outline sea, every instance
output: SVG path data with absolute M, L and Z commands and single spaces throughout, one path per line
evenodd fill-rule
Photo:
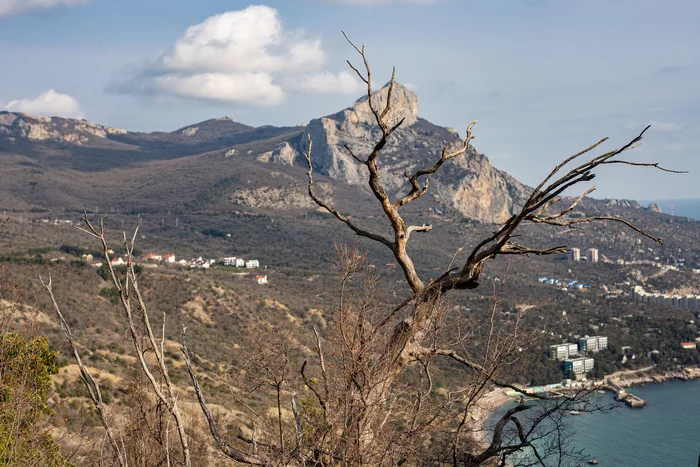
M 585 451 L 587 459 L 596 459 L 600 467 L 695 467 L 699 466 L 700 446 L 700 380 L 686 382 L 673 381 L 627 389 L 631 393 L 636 394 L 647 402 L 647 406 L 640 409 L 632 409 L 625 406 L 608 413 L 586 413 L 568 418 L 574 433 L 570 444 Z M 612 393 L 600 394 L 596 393 L 593 397 L 603 404 L 613 402 Z
M 639 203 L 646 208 L 651 203 L 656 203 L 664 213 L 669 214 L 673 211 L 673 215 L 692 218 L 696 220 L 700 220 L 700 199 L 680 199 L 672 200 L 669 199 L 665 200 L 639 200 Z

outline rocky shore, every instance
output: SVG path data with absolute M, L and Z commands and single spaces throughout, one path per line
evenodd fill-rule
M 613 382 L 619 386 L 624 388 L 648 384 L 656 384 L 671 380 L 681 380 L 685 381 L 689 380 L 700 379 L 700 368 L 695 367 L 687 368 L 680 370 L 661 372 L 656 372 L 654 366 L 640 369 L 617 372 L 605 378 Z

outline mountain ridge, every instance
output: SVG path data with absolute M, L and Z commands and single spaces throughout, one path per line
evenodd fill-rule
M 321 177 L 329 196 L 360 191 L 367 194 L 367 168 L 353 158 L 348 149 L 360 158 L 368 155 L 380 135 L 365 94 L 347 108 L 296 127 L 249 126 L 229 117 L 214 118 L 182 127 L 170 132 L 133 132 L 101 125 L 86 120 L 55 117 L 35 117 L 24 113 L 0 112 L 0 154 L 5 164 L 15 164 L 4 189 L 8 198 L 18 200 L 17 205 L 45 207 L 44 203 L 82 204 L 95 202 L 117 204 L 115 197 L 122 197 L 123 204 L 137 204 L 132 199 L 146 193 L 155 200 L 172 192 L 167 179 L 177 180 L 181 189 L 192 195 L 176 200 L 180 204 L 203 207 L 202 200 L 221 206 L 240 203 L 258 208 L 309 208 L 296 194 L 304 194 L 306 161 L 300 154 L 308 149 L 308 137 L 313 141 L 312 159 L 315 172 Z M 511 216 L 531 190 L 506 172 L 494 168 L 486 156 L 471 146 L 466 154 L 451 160 L 432 176 L 430 193 L 419 204 L 419 209 L 447 207 L 468 218 L 481 222 L 499 223 Z M 392 125 L 404 120 L 383 150 L 379 160 L 382 182 L 392 198 L 400 196 L 409 188 L 405 174 L 434 164 L 443 149 L 454 150 L 464 143 L 455 129 L 437 126 L 420 117 L 418 95 L 395 82 L 387 121 Z M 84 172 L 94 172 L 102 189 L 80 189 L 78 185 Z M 372 94 L 375 106 L 383 109 L 388 95 L 388 85 Z M 603 202 L 618 207 L 641 208 L 630 201 L 612 200 Z M 23 185 L 21 180 L 29 180 L 30 189 Z M 234 179 L 245 186 L 231 184 Z M 108 191 L 112 198 L 102 199 Z M 173 161 L 165 165 L 157 161 Z M 284 200 L 296 200 L 291 205 Z

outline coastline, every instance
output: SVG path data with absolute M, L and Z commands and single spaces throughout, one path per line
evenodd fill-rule
M 606 377 L 606 381 L 610 381 L 621 387 L 626 388 L 648 384 L 659 384 L 666 381 L 675 380 L 687 381 L 691 380 L 700 379 L 700 367 L 691 367 L 673 371 L 667 371 L 663 373 L 658 373 L 654 371 L 654 367 L 647 367 L 641 369 L 620 371 L 612 374 Z
M 641 386 L 648 384 L 660 384 L 666 381 L 677 380 L 685 381 L 700 380 L 700 366 L 685 368 L 681 370 L 669 371 L 661 373 L 655 371 L 655 365 L 643 368 L 619 371 L 607 376 L 602 380 L 591 381 L 591 388 L 612 390 L 609 383 L 625 388 Z M 509 390 L 504 388 L 494 388 L 485 394 L 481 401 L 472 409 L 471 418 L 474 423 L 472 434 L 474 440 L 480 449 L 486 449 L 489 444 L 486 435 L 488 419 L 501 407 L 509 402 L 517 401 L 517 398 L 508 395 Z

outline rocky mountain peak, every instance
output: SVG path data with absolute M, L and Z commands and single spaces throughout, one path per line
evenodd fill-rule
M 274 152 L 262 154 L 258 161 L 293 164 L 297 153 L 307 151 L 309 137 L 313 143 L 311 158 L 316 171 L 344 183 L 367 189 L 367 168 L 352 157 L 347 147 L 360 159 L 365 159 L 381 136 L 381 132 L 369 107 L 369 98 L 363 95 L 353 106 L 328 116 L 312 120 L 293 148 L 284 148 L 277 157 Z M 466 216 L 484 222 L 502 222 L 512 214 L 514 208 L 527 193 L 528 189 L 508 175 L 492 167 L 486 157 L 473 148 L 466 154 L 450 161 L 431 180 L 431 195 L 436 201 L 459 211 Z M 463 143 L 456 131 L 434 125 L 419 117 L 418 95 L 396 82 L 393 87 L 387 123 L 393 125 L 404 119 L 403 124 L 392 134 L 380 157 L 379 164 L 382 183 L 391 196 L 399 196 L 409 188 L 405 174 L 430 166 L 438 160 L 445 144 L 457 150 Z M 389 88 L 389 84 L 372 94 L 376 110 L 382 111 L 386 104 Z
M 387 119 L 390 125 L 397 123 L 402 118 L 404 118 L 403 126 L 406 127 L 410 126 L 417 122 L 419 115 L 418 97 L 415 93 L 399 83 L 395 82 L 392 90 L 390 111 Z M 370 109 L 368 96 L 363 96 L 355 102 L 354 106 L 341 112 L 343 119 L 352 124 L 359 124 L 376 125 L 376 120 Z M 373 93 L 372 98 L 374 106 L 381 111 L 386 105 L 390 84 L 388 82 L 385 86 Z

